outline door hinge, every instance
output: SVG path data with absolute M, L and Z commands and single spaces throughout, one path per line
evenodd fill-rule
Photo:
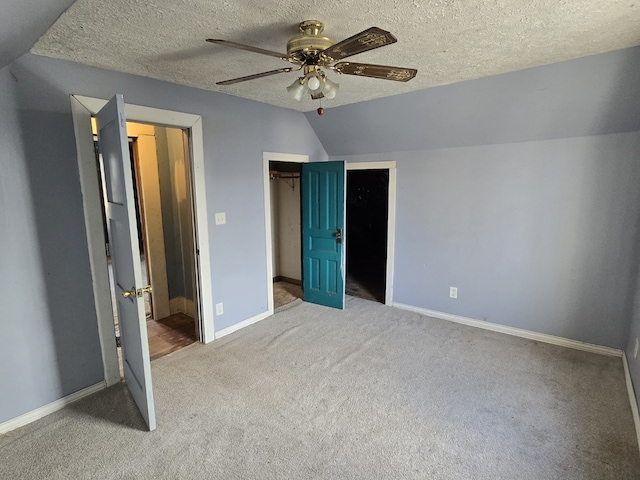
M 121 343 L 121 337 L 118 335 L 116 335 L 116 345 L 117 347 L 121 347 L 122 346 Z
M 106 255 L 108 257 L 112 256 L 110 254 L 110 245 L 109 243 L 105 243 L 105 247 Z

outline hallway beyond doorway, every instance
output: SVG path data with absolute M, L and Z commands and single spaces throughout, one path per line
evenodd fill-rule
M 295 301 L 297 299 L 303 299 L 303 294 L 301 285 L 283 281 L 277 281 L 273 283 L 273 288 L 274 310 L 280 307 Z
M 155 360 L 178 350 L 195 342 L 196 340 L 194 325 L 194 319 L 183 313 L 178 313 L 159 320 L 147 319 L 147 328 L 149 344 L 150 357 L 151 361 Z

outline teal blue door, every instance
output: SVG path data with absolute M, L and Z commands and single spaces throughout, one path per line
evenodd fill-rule
M 302 165 L 301 191 L 302 199 L 302 241 L 303 285 L 304 301 L 342 309 L 344 305 L 344 277 L 343 250 L 345 174 L 344 161 L 308 163 Z

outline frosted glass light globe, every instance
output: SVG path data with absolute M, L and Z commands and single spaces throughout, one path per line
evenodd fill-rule
M 313 91 L 317 90 L 320 86 L 320 80 L 315 76 L 311 76 L 308 80 L 307 84 L 309 89 Z

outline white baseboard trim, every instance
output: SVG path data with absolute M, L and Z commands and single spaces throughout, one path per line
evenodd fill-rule
M 63 408 L 68 405 L 77 401 L 87 396 L 106 388 L 106 383 L 103 381 L 83 389 L 48 404 L 26 413 L 0 424 L 0 434 L 3 434 L 33 422 Z
M 626 353 L 623 352 L 622 358 L 623 362 L 626 384 L 630 403 L 633 416 L 637 439 L 639 449 L 640 451 L 640 417 L 637 400 L 629 369 Z
M 574 340 L 527 330 L 474 319 L 447 313 L 436 311 L 394 302 L 391 306 L 401 309 L 421 314 L 427 316 L 439 319 L 506 334 L 575 349 L 609 356 L 622 357 L 623 353 L 622 350 L 609 347 L 596 345 Z
M 221 330 L 215 333 L 215 339 L 221 338 L 232 333 L 253 324 L 270 316 L 273 315 L 273 310 L 269 310 L 255 316 L 240 322 L 236 324 Z

